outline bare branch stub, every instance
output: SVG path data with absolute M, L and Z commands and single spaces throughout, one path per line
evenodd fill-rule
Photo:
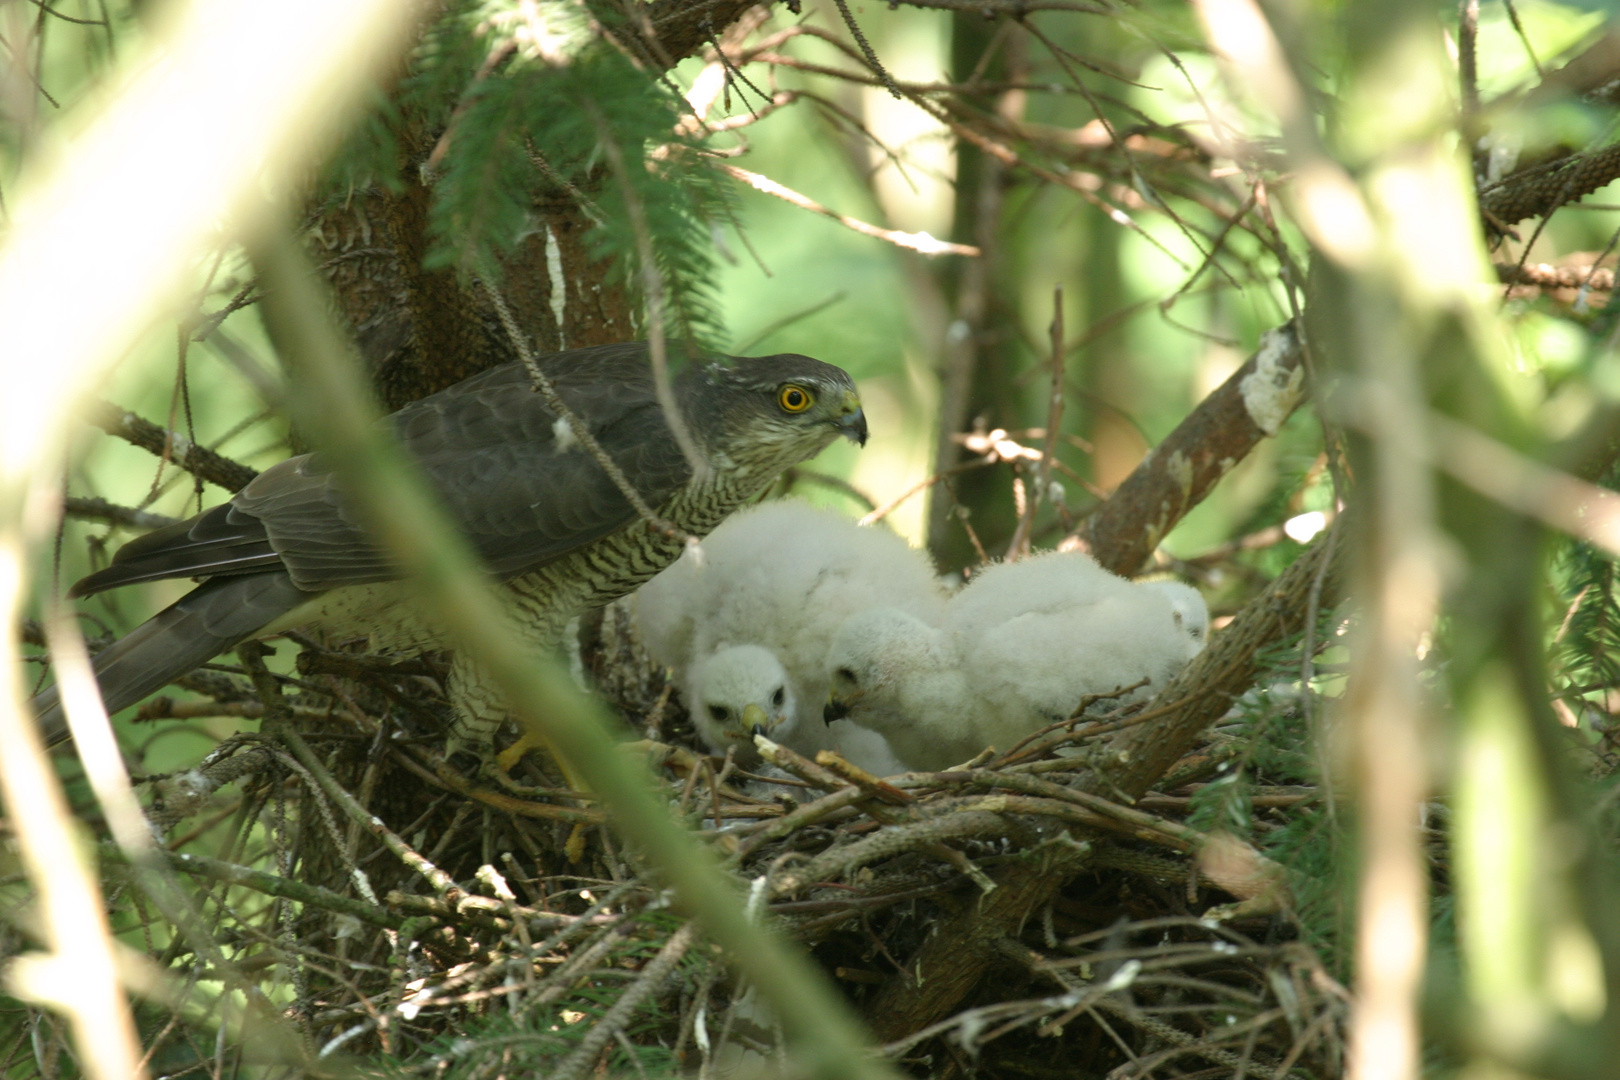
M 1301 337 L 1290 324 L 1267 333 L 1256 353 L 1202 403 L 1137 467 L 1102 507 L 1086 518 L 1075 536 L 1105 568 L 1127 577 L 1139 571 L 1165 536 L 1263 437 L 1274 435 L 1301 399 L 1304 375 Z

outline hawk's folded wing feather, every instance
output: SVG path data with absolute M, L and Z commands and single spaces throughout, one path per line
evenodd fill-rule
M 444 501 L 450 515 L 497 576 L 504 578 L 534 570 L 629 523 L 636 515 L 629 502 L 536 391 L 520 364 L 497 368 L 403 409 L 390 418 L 402 443 Z M 368 538 L 318 453 L 286 460 L 265 471 L 225 505 L 126 544 L 110 566 L 75 585 L 76 596 L 141 581 L 286 570 L 298 588 L 310 592 L 395 578 L 398 570 Z M 560 394 L 647 502 L 656 505 L 688 480 L 690 469 L 668 430 L 649 379 L 643 346 L 547 357 L 546 370 Z

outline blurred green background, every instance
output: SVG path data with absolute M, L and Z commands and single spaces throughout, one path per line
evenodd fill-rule
M 1095 505 L 1252 353 L 1261 334 L 1289 319 L 1310 251 L 1276 192 L 1290 181 L 1277 126 L 1231 91 L 1188 5 L 1152 1 L 1099 16 L 1042 12 L 1040 44 L 973 14 L 856 5 L 851 9 L 892 77 L 924 88 L 956 83 L 983 129 L 996 132 L 1047 175 L 998 167 L 944 124 L 946 94 L 923 90 L 935 112 L 895 99 L 877 79 L 845 79 L 806 67 L 857 71 L 851 51 L 809 34 L 779 46 L 795 63 L 749 63 L 709 119 L 739 122 L 706 146 L 836 212 L 896 231 L 985 246 L 981 258 L 919 255 L 741 185 L 729 191 L 736 220 L 705 220 L 714 269 L 708 281 L 731 349 L 804 352 L 847 367 L 859 381 L 874 435 L 862 452 L 840 442 L 810 467 L 847 481 L 882 505 L 936 471 L 945 372 L 964 337 L 972 337 L 978 364 L 960 427 L 1021 432 L 1045 424 L 1053 289 L 1062 288 L 1065 334 L 1064 511 L 1069 517 Z M 248 280 L 237 254 L 198 268 L 196 306 L 160 320 L 99 393 L 110 402 L 260 469 L 289 453 L 287 425 L 260 393 L 281 375 L 252 306 L 225 318 L 218 335 L 185 348 L 183 386 L 176 328 L 223 306 Z M 1156 568 L 1196 582 L 1219 617 L 1229 616 L 1298 555 L 1308 534 L 1274 535 L 1302 514 L 1336 509 L 1320 419 L 1303 407 L 1166 538 Z M 1607 764 L 1620 652 L 1612 563 L 1596 548 L 1559 537 L 1537 588 L 1549 658 L 1544 681 L 1570 730 L 1553 755 L 1570 773 L 1509 774 L 1500 787 L 1520 796 L 1540 782 L 1561 789 L 1611 847 L 1617 789 Z M 1501 311 L 1486 327 L 1507 368 L 1490 372 L 1529 421 L 1526 441 L 1545 446 L 1570 434 L 1597 403 L 1620 395 L 1611 290 L 1504 288 L 1482 281 L 1476 299 Z M 109 21 L 107 28 L 43 19 L 43 7 L 0 5 L 0 35 L 34 49 L 33 75 L 12 63 L 0 92 L 0 192 L 10 185 L 42 126 L 70 122 L 110 63 L 138 42 L 146 5 L 84 3 L 69 9 Z M 1610 4 L 1529 2 L 1480 4 L 1479 87 L 1487 102 L 1536 84 L 1613 18 Z M 1279 655 L 1231 725 L 1254 745 L 1285 736 L 1242 759 L 1244 768 L 1333 786 L 1320 764 L 1336 752 L 1290 708 L 1297 697 L 1339 698 L 1346 675 L 1343 648 L 1323 653 L 1316 682 L 1300 686 L 1298 655 Z M 65 480 L 67 492 L 180 518 L 226 497 L 119 440 L 87 429 Z M 887 520 L 952 572 L 976 561 L 966 526 L 998 557 L 1012 529 L 1012 477 L 1005 465 L 964 476 L 953 492 L 973 514 L 929 523 L 929 493 L 910 498 Z M 1611 185 L 1502 241 L 1491 261 L 1613 266 L 1620 233 L 1620 193 Z M 1613 140 L 1613 107 L 1569 98 L 1541 109 L 1494 111 L 1482 160 L 1530 161 Z M 102 563 L 130 531 L 70 517 L 57 549 L 39 555 L 38 590 L 59 589 Z M 153 771 L 192 764 L 219 738 L 254 722 L 220 717 L 184 725 L 124 728 Z M 1329 946 L 1345 978 L 1349 945 L 1329 933 L 1345 920 L 1354 859 L 1335 847 L 1301 936 Z M 179 595 L 187 583 L 166 582 L 103 594 L 82 605 L 90 633 L 121 633 Z M 839 37 L 844 26 L 834 4 L 815 1 L 798 16 L 778 8 L 760 35 L 803 23 Z M 1447 729 L 1435 742 L 1437 786 L 1478 779 Z M 1349 76 L 1350 59 L 1314 42 L 1315 89 L 1329 98 Z M 1194 809 L 1198 827 L 1248 828 L 1246 794 Z M 1265 838 L 1276 858 L 1329 860 L 1317 831 Z M 1424 641 L 1424 688 L 1449 724 L 1444 655 Z M 1436 964 L 1457 964 L 1449 894 L 1433 905 Z M 862 508 L 831 488 L 805 483 L 799 493 L 854 514 Z M 1053 545 L 1073 522 L 1043 510 L 1037 547 Z M 698 57 L 675 66 L 672 79 L 685 93 L 707 65 Z M 779 90 L 802 95 L 755 123 L 741 123 Z M 1512 715 L 1502 745 L 1517 745 L 1535 721 Z M 1218 152 L 1237 133 L 1249 141 L 1242 162 Z M 1322 4 L 1311 10 L 1325 24 L 1354 5 Z M 1460 812 L 1491 820 L 1478 790 Z M 1438 10 L 1455 49 L 1455 5 Z M 1454 627 L 1443 618 L 1433 629 L 1442 646 Z M 1521 818 L 1552 812 L 1531 799 Z M 1310 829 L 1349 830 L 1330 816 Z M 1129 137 L 1118 154 L 1107 128 Z M 1266 205 L 1253 184 L 1264 172 Z M 290 647 L 273 664 L 288 671 Z

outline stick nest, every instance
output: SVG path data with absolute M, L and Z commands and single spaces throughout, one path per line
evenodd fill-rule
M 307 641 L 296 676 L 246 678 L 258 665 L 250 650 L 241 673 L 199 672 L 187 685 L 208 700 L 148 703 L 147 717 L 269 716 L 261 734 L 231 736 L 192 771 L 144 778 L 170 857 L 161 871 L 188 891 L 202 922 L 177 927 L 146 902 L 133 869 L 108 859 L 115 924 L 170 975 L 170 987 L 137 1007 L 154 1073 L 218 1073 L 242 1054 L 272 1075 L 292 1075 L 343 1059 L 360 1068 L 442 1076 L 664 1074 L 751 1075 L 793 1070 L 772 1015 L 739 985 L 589 798 L 571 794 L 534 754 L 505 777 L 438 756 L 446 715 L 441 664 L 324 650 Z M 1115 785 L 1127 739 L 1162 719 L 1163 700 L 1125 710 L 1106 700 L 1010 749 L 947 772 L 873 778 L 829 753 L 816 763 L 766 743 L 777 783 L 705 754 L 663 676 L 646 658 L 618 605 L 582 620 L 576 668 L 624 717 L 627 753 L 643 754 L 680 813 L 735 870 L 755 910 L 810 950 L 884 1042 L 882 1052 L 918 1076 L 1338 1076 L 1347 998 L 1334 974 L 1333 947 L 1301 920 L 1298 876 L 1261 851 L 1264 837 L 1312 829 L 1323 812 L 1319 791 L 1254 755 L 1260 733 L 1301 726 L 1301 697 L 1250 692 L 1139 799 Z M 44 1061 L 37 1036 L 12 1042 L 9 1062 Z M 1217 637 L 1204 680 L 1231 673 Z M 1243 796 L 1238 815 L 1217 797 L 1224 785 Z M 21 952 L 27 937 L 11 929 L 4 952 Z M 239 1046 L 209 1030 L 241 1026 Z M 48 1013 L 12 1028 L 49 1030 Z M 56 1031 L 46 1055 L 67 1052 Z

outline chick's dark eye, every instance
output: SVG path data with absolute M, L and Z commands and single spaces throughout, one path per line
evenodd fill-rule
M 727 719 L 728 714 L 728 710 L 722 706 L 716 705 L 709 705 L 708 710 L 711 718 L 716 721 L 723 721 Z
M 849 668 L 845 667 L 841 667 L 836 670 L 835 675 L 840 679 L 852 683 L 856 681 L 855 673 Z
M 813 403 L 814 397 L 809 390 L 799 385 L 790 383 L 782 386 L 778 393 L 778 404 L 784 411 L 795 414 L 805 412 Z
M 783 705 L 785 698 L 785 693 L 783 687 L 777 687 L 772 696 L 772 705 L 779 708 Z

